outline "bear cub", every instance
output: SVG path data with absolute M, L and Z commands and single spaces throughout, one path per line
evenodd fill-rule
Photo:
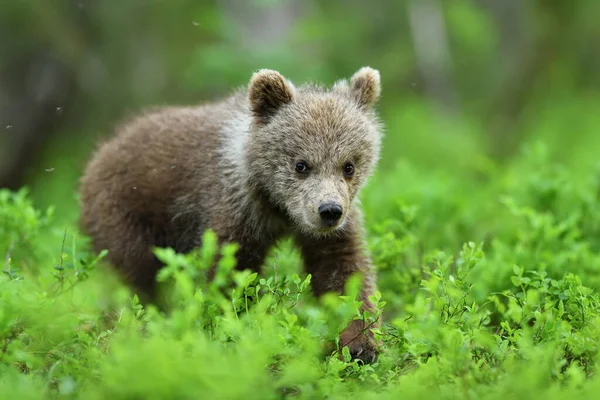
M 301 252 L 306 272 L 312 274 L 312 290 L 316 296 L 332 291 L 342 294 L 347 277 L 356 272 L 363 274 L 362 310 L 374 309 L 369 297 L 375 290 L 375 273 L 364 243 L 363 222 L 356 196 L 372 173 L 379 159 L 382 127 L 374 107 L 380 95 L 380 73 L 374 69 L 363 66 L 348 80 L 339 80 L 330 89 L 308 83 L 297 87 L 276 71 L 263 69 L 254 73 L 247 87 L 238 90 L 219 102 L 187 107 L 160 107 L 132 117 L 117 127 L 115 135 L 98 148 L 86 168 L 80 183 L 81 228 L 90 238 L 94 251 L 108 250 L 107 259 L 138 292 L 151 298 L 155 295 L 155 276 L 162 265 L 152 253 L 151 247 L 170 247 L 179 252 L 187 252 L 200 245 L 201 235 L 208 227 L 217 233 L 219 243 L 235 242 L 240 246 L 236 256 L 239 268 L 259 271 L 270 247 L 280 238 L 291 235 Z M 348 346 L 352 357 L 368 363 L 377 357 L 374 335 L 362 320 L 355 320 L 340 334 L 340 346 Z

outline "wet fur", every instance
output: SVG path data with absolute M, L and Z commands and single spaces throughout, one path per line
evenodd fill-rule
M 373 107 L 380 94 L 379 72 L 370 68 L 362 68 L 348 81 L 339 81 L 330 89 L 312 85 L 295 86 L 276 71 L 260 70 L 252 76 L 248 88 L 240 89 L 222 101 L 198 106 L 157 108 L 136 116 L 117 127 L 115 135 L 100 146 L 91 159 L 81 180 L 81 227 L 91 238 L 95 251 L 109 249 L 108 259 L 135 289 L 151 298 L 156 294 L 155 276 L 161 265 L 150 251 L 151 246 L 171 247 L 180 252 L 186 252 L 200 245 L 201 233 L 208 228 L 214 229 L 221 243 L 236 242 L 241 246 L 237 254 L 238 267 L 259 271 L 269 248 L 281 237 L 292 235 L 302 252 L 306 271 L 312 274 L 312 291 L 318 296 L 330 291 L 342 293 L 346 280 L 352 273 L 361 272 L 365 278 L 362 295 L 363 309 L 373 308 L 368 298 L 375 290 L 374 271 L 363 243 L 362 218 L 355 197 L 373 171 L 379 158 L 381 127 Z M 367 362 L 374 360 L 376 352 L 372 333 L 358 321 L 353 321 L 341 335 L 341 345 L 348 345 L 352 355 Z M 336 230 L 325 231 L 318 227 L 318 204 L 333 199 L 344 207 L 343 221 Z M 299 176 L 294 167 L 299 158 L 307 159 L 312 167 L 309 174 Z M 340 174 L 343 164 L 349 160 L 355 165 L 356 173 L 351 179 Z

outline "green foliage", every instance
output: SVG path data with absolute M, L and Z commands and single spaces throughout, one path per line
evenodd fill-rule
M 78 236 L 75 227 L 56 229 L 51 212 L 42 212 L 33 207 L 26 191 L 0 191 L 0 226 L 5 272 L 0 280 L 0 361 L 2 393 L 11 398 L 22 397 L 66 396 L 72 398 L 271 398 L 292 397 L 415 398 L 429 396 L 445 398 L 497 398 L 509 396 L 543 398 L 590 397 L 600 385 L 596 373 L 600 336 L 599 249 L 600 180 L 592 168 L 585 174 L 550 160 L 550 148 L 540 143 L 528 146 L 503 169 L 489 165 L 477 175 L 462 167 L 450 174 L 443 163 L 453 163 L 452 155 L 433 171 L 405 159 L 391 169 L 382 169 L 363 194 L 369 246 L 379 273 L 379 291 L 373 299 L 385 323 L 374 331 L 385 349 L 373 366 L 350 362 L 348 351 L 334 352 L 340 330 L 359 313 L 356 298 L 360 277 L 348 283 L 348 296 L 327 296 L 318 302 L 310 293 L 310 277 L 301 272 L 298 252 L 285 240 L 268 256 L 263 275 L 235 269 L 236 243 L 219 247 L 212 231 L 205 232 L 202 247 L 184 256 L 167 249 L 154 250 L 167 265 L 157 278 L 164 285 L 171 313 L 143 304 L 106 269 L 101 256 L 89 253 L 86 239 Z M 218 254 L 214 281 L 210 284 L 205 276 Z M 403 184 L 390 184 L 401 176 Z

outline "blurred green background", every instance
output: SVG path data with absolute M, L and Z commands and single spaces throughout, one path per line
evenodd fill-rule
M 98 139 L 111 134 L 114 123 L 147 105 L 200 103 L 226 95 L 232 88 L 246 84 L 252 72 L 259 68 L 277 69 L 296 84 L 309 80 L 331 84 L 367 64 L 381 71 L 383 90 L 379 109 L 387 128 L 379 177 L 387 177 L 393 185 L 408 185 L 397 166 L 403 162 L 427 173 L 422 178 L 427 180 L 431 171 L 466 177 L 464 182 L 491 179 L 490 171 L 506 168 L 527 142 L 542 141 L 549 159 L 559 161 L 576 171 L 592 168 L 600 152 L 600 23 L 600 2 L 594 0 L 566 1 L 483 0 L 329 1 L 256 0 L 252 1 L 116 0 L 17 0 L 1 2 L 0 26 L 0 186 L 14 189 L 28 185 L 38 208 L 55 205 L 57 218 L 69 224 L 77 218 L 76 183 Z M 421 181 L 419 191 L 428 187 Z

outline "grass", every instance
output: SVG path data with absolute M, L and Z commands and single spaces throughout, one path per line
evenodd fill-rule
M 319 303 L 310 295 L 309 278 L 299 270 L 299 253 L 285 240 L 270 254 L 262 276 L 232 270 L 234 245 L 216 249 L 211 231 L 205 232 L 205 247 L 189 255 L 177 255 L 165 248 L 156 252 L 168 264 L 158 278 L 171 284 L 173 311 L 166 316 L 152 307 L 144 308 L 103 263 L 102 256 L 89 253 L 87 239 L 77 233 L 74 208 L 55 200 L 51 208 L 39 205 L 40 191 L 0 191 L 0 248 L 3 263 L 0 293 L 0 396 L 6 398 L 168 398 L 255 399 L 296 398 L 441 398 L 445 399 L 556 398 L 592 398 L 600 389 L 596 372 L 600 328 L 600 175 L 594 165 L 596 119 L 576 106 L 554 110 L 555 125 L 545 121 L 531 122 L 529 138 L 514 156 L 501 165 L 486 157 L 482 130 L 466 123 L 452 125 L 441 135 L 423 110 L 415 109 L 385 115 L 388 130 L 382 166 L 362 195 L 368 230 L 368 243 L 378 270 L 378 293 L 375 300 L 383 314 L 384 326 L 376 332 L 385 349 L 375 364 L 366 366 L 329 356 L 327 349 L 343 326 L 358 313 L 354 298 L 329 296 Z M 567 151 L 559 133 L 578 114 L 580 135 Z M 217 251 L 223 252 L 217 281 L 209 285 L 202 274 Z M 62 195 L 72 198 L 73 190 L 55 190 L 53 200 Z M 69 186 L 56 177 L 56 185 Z

